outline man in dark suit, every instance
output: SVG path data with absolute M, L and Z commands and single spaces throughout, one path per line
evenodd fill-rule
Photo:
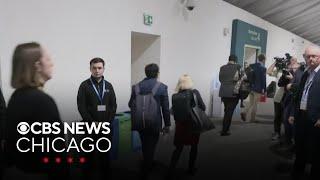
M 291 116 L 289 117 L 289 121 L 295 125 L 296 158 L 294 164 L 293 171 L 292 175 L 293 179 L 302 179 L 306 164 L 310 162 L 312 166 L 311 171 L 311 179 L 320 179 L 320 110 L 320 98 L 319 94 L 320 90 L 320 47 L 316 46 L 310 46 L 306 48 L 304 56 L 308 68 L 303 74 L 300 83 L 298 87 L 298 92 L 294 102 L 295 104 L 295 109 L 291 112 Z
M 140 94 L 147 94 L 153 91 L 154 87 L 158 86 L 154 94 L 154 97 L 157 102 L 158 108 L 157 113 L 157 117 L 152 127 L 149 127 L 139 130 L 139 132 L 142 144 L 143 161 L 142 168 L 142 179 L 146 179 L 152 167 L 154 155 L 157 143 L 158 143 L 160 131 L 162 130 L 162 119 L 164 120 L 165 128 L 164 126 L 163 131 L 167 133 L 171 124 L 170 121 L 169 103 L 168 96 L 167 86 L 164 84 L 157 81 L 158 76 L 159 72 L 159 68 L 157 64 L 150 64 L 145 67 L 146 78 L 141 81 L 137 84 L 132 87 L 132 91 L 131 96 L 129 103 L 130 108 L 132 113 L 132 117 L 134 116 L 136 99 L 136 87 L 137 85 L 140 91 L 139 95 Z
M 258 57 L 258 62 L 249 66 L 252 68 L 253 73 L 252 73 L 251 92 L 249 95 L 249 103 L 246 103 L 245 108 L 244 108 L 242 113 L 241 114 L 241 118 L 246 121 L 246 116 L 251 109 L 251 114 L 249 122 L 254 122 L 255 120 L 256 113 L 257 109 L 257 105 L 260 99 L 261 95 L 263 95 L 266 91 L 266 68 L 264 67 L 266 58 L 264 54 L 260 54 Z
M 111 124 L 115 116 L 116 111 L 117 107 L 116 98 L 113 88 L 112 84 L 105 80 L 103 74 L 105 67 L 105 63 L 103 59 L 99 58 L 93 58 L 90 62 L 91 77 L 81 83 L 78 92 L 77 101 L 78 109 L 83 121 L 93 123 L 104 122 L 108 122 Z M 88 159 L 84 169 L 85 178 L 89 180 L 92 175 L 93 170 L 97 170 L 101 178 L 106 178 L 110 176 L 109 165 L 109 153 L 94 152 L 88 153 Z M 96 140 L 106 135 L 100 134 L 91 134 L 92 138 Z M 112 129 L 110 127 L 111 131 L 107 138 L 111 140 Z
M 221 84 L 219 92 L 219 96 L 220 96 L 225 108 L 224 111 L 223 125 L 221 133 L 221 136 L 226 136 L 230 135 L 229 129 L 230 127 L 233 113 L 237 105 L 239 100 L 239 95 L 234 93 L 235 86 L 237 82 L 241 77 L 240 72 L 241 66 L 238 64 L 236 64 L 237 60 L 237 56 L 233 55 L 229 55 L 229 62 L 225 65 L 224 65 L 220 68 L 219 77 Z

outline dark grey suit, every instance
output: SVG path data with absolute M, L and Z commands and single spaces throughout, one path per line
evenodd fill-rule
M 225 65 L 223 65 L 220 69 L 219 76 L 219 80 L 221 83 L 220 89 L 219 92 L 219 97 L 236 97 L 236 96 L 233 92 L 235 86 L 237 82 L 237 80 L 234 80 L 234 75 L 235 77 L 236 72 L 240 70 L 241 66 L 237 64 L 233 64 L 229 63 Z
M 223 126 L 221 134 L 226 134 L 229 130 L 231 123 L 233 113 L 238 103 L 239 99 L 238 95 L 234 94 L 233 90 L 234 90 L 237 81 L 240 77 L 240 73 L 241 66 L 237 64 L 234 64 L 229 62 L 228 64 L 224 65 L 220 68 L 219 77 L 221 84 L 219 92 L 219 95 L 224 104 L 225 107 L 224 112 Z M 235 78 L 235 74 L 238 73 L 238 79 L 236 79 Z
M 314 126 L 315 122 L 320 119 L 320 98 L 319 94 L 320 90 L 320 70 L 318 70 L 313 79 L 313 82 L 310 87 L 307 98 L 307 103 L 306 110 L 300 110 L 300 104 L 301 100 L 306 84 L 309 74 L 307 71 L 302 76 L 300 85 L 299 85 L 297 97 L 295 99 L 295 109 L 294 113 L 295 119 L 295 131 L 296 153 L 296 158 L 293 171 L 295 179 L 296 178 L 303 175 L 306 163 L 310 161 L 312 165 L 311 172 L 312 179 L 320 179 L 320 153 L 320 128 Z

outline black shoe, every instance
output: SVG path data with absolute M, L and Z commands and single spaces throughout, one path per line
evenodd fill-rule
M 223 136 L 228 136 L 232 134 L 229 132 L 221 132 L 220 135 Z

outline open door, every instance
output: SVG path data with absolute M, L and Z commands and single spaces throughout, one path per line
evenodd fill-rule
M 147 64 L 154 63 L 158 65 L 160 68 L 160 36 L 158 35 L 149 34 L 137 32 L 132 32 L 131 35 L 131 85 L 133 85 L 145 78 L 145 74 L 144 69 Z

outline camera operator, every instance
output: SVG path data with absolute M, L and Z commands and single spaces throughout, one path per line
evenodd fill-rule
M 291 95 L 285 87 L 294 79 L 295 74 L 300 67 L 296 57 L 292 57 L 289 53 L 285 53 L 286 58 L 282 58 L 274 57 L 275 61 L 268 69 L 267 73 L 271 76 L 276 77 L 278 81 L 278 88 L 275 94 L 274 99 L 274 110 L 275 114 L 274 119 L 274 132 L 272 136 L 272 140 L 280 140 L 281 132 L 281 125 L 284 121 L 285 133 L 285 139 L 288 144 L 291 144 L 289 140 L 292 136 L 292 128 L 288 121 L 288 114 L 289 110 L 287 106 L 291 99 Z
M 283 97 L 284 91 L 284 87 L 279 87 L 281 88 L 277 88 L 276 92 L 273 99 L 274 99 L 274 132 L 272 135 L 272 140 L 279 140 L 280 138 L 281 130 L 281 126 L 283 111 L 283 109 L 281 105 L 281 101 Z M 273 64 L 271 64 L 267 70 L 267 74 L 270 76 L 275 77 L 278 82 L 281 76 L 282 78 L 282 68 L 280 63 L 279 65 L 279 59 L 281 58 L 275 58 L 276 60 Z
M 288 66 L 288 74 L 279 80 L 279 86 L 285 87 L 285 91 L 284 96 L 282 100 L 282 106 L 285 107 L 284 110 L 283 120 L 285 131 L 284 146 L 290 149 L 287 150 L 290 150 L 293 146 L 293 140 L 292 142 L 293 136 L 293 124 L 289 119 L 290 111 L 292 111 L 294 107 L 292 106 L 294 97 L 296 93 L 296 86 L 300 84 L 300 80 L 305 69 L 305 64 L 297 62 L 297 58 L 293 57 L 292 57 Z

